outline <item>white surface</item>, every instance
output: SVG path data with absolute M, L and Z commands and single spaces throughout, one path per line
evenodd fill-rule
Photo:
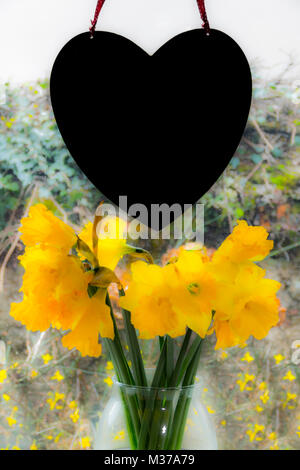
M 96 0 L 0 0 L 0 81 L 9 80 L 16 82 L 27 81 L 49 76 L 52 64 L 61 47 L 75 35 L 87 30 L 95 10 Z M 276 72 L 275 65 L 286 63 L 291 53 L 300 64 L 300 0 L 206 0 L 208 16 L 212 27 L 222 30 L 238 41 L 250 60 L 259 58 L 262 65 L 272 68 L 271 75 Z M 154 51 L 169 38 L 182 31 L 202 26 L 196 0 L 106 0 L 97 28 L 122 34 L 137 43 L 150 53 Z

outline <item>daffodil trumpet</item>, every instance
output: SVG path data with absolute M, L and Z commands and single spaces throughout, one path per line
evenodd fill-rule
M 84 356 L 100 357 L 104 346 L 112 361 L 118 382 L 133 387 L 134 393 L 121 392 L 131 449 L 175 450 L 181 449 L 191 398 L 185 391 L 193 385 L 200 360 L 203 341 L 209 335 L 216 334 L 216 350 L 242 345 L 252 336 L 258 340 L 262 340 L 279 321 L 279 302 L 277 295 L 280 285 L 277 281 L 265 278 L 267 272 L 256 264 L 270 254 L 273 244 L 264 228 L 250 226 L 244 221 L 239 221 L 233 231 L 213 254 L 209 255 L 204 247 L 187 245 L 180 248 L 174 257 L 163 265 L 155 264 L 150 253 L 126 243 L 126 221 L 116 217 L 103 218 L 98 215 L 78 233 L 58 218 L 42 203 L 30 208 L 28 217 L 22 220 L 20 231 L 25 250 L 19 261 L 25 270 L 21 289 L 23 301 L 11 305 L 11 315 L 32 331 L 44 331 L 51 327 L 62 331 L 62 345 L 71 350 L 76 349 Z M 152 378 L 147 375 L 140 347 L 140 340 L 159 340 L 159 358 Z M 119 292 L 118 300 L 129 352 L 124 347 L 109 293 L 112 283 Z M 129 259 L 128 282 L 124 284 L 116 270 L 117 264 L 126 254 Z M 175 389 L 180 391 L 176 403 L 168 392 Z

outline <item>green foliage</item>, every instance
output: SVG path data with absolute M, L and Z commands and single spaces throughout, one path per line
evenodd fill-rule
M 293 86 L 279 79 L 275 84 L 266 84 L 256 80 L 254 87 L 254 96 L 249 119 L 243 138 L 237 151 L 226 171 L 212 189 L 203 197 L 201 202 L 205 204 L 206 218 L 206 239 L 208 243 L 213 245 L 217 242 L 216 237 L 228 233 L 238 218 L 245 218 L 249 223 L 264 225 L 270 232 L 276 243 L 286 245 L 298 241 L 298 229 L 300 222 L 299 202 L 300 198 L 300 112 L 299 105 L 295 99 Z
M 66 210 L 72 210 L 77 206 L 77 215 L 85 209 L 91 210 L 99 200 L 101 196 L 76 165 L 65 146 L 54 120 L 48 93 L 48 82 L 39 82 L 34 87 L 28 86 L 13 88 L 7 83 L 5 87 L 6 102 L 0 106 L 0 230 L 3 229 L 13 210 L 24 205 L 32 187 L 37 184 L 39 188 L 39 198 L 44 199 L 53 199 Z

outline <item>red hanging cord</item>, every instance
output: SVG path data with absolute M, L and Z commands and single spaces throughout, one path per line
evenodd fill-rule
M 208 35 L 210 34 L 210 27 L 209 22 L 207 16 L 205 5 L 205 0 L 197 0 L 197 2 L 199 9 L 202 21 L 203 21 L 203 27 L 206 32 L 207 36 Z M 90 32 L 92 38 L 94 35 L 95 31 L 100 13 L 103 6 L 105 2 L 105 0 L 98 0 L 95 12 L 94 18 L 91 22 Z
M 210 27 L 209 22 L 207 16 L 205 5 L 205 0 L 197 0 L 197 2 L 199 9 L 202 21 L 203 21 L 203 25 L 202 26 L 208 36 L 210 33 Z
M 91 21 L 92 26 L 90 28 L 91 37 L 93 37 L 95 32 L 95 28 L 96 28 L 99 16 L 102 8 L 105 2 L 105 0 L 98 0 L 95 12 L 94 19 L 92 20 Z

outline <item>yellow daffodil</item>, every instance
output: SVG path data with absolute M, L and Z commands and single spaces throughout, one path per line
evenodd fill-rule
M 26 246 L 25 253 L 20 258 L 25 271 L 21 290 L 24 296 L 22 302 L 11 304 L 11 315 L 17 320 L 25 324 L 28 329 L 34 331 L 46 331 L 50 326 L 65 331 L 70 331 L 62 339 L 63 345 L 70 349 L 77 348 L 82 355 L 99 356 L 101 352 L 101 344 L 99 344 L 99 336 L 112 339 L 114 335 L 113 325 L 109 308 L 106 304 L 107 287 L 112 282 L 116 282 L 116 278 L 110 270 L 114 269 L 119 259 L 127 253 L 131 253 L 140 256 L 143 250 L 137 253 L 133 247 L 128 246 L 124 235 L 125 227 L 125 222 L 115 217 L 104 218 L 104 230 L 100 230 L 99 237 L 95 236 L 93 224 L 88 224 L 80 234 L 78 238 L 74 230 L 54 215 L 42 203 L 30 208 L 28 217 L 22 219 L 21 238 Z M 78 256 L 70 250 L 76 246 Z M 47 363 L 51 360 L 46 356 Z M 89 266 L 84 262 L 88 260 Z
M 29 247 L 38 246 L 44 247 L 51 246 L 59 249 L 68 254 L 69 251 L 76 242 L 76 235 L 73 229 L 54 215 L 51 211 L 47 209 L 45 205 L 41 204 L 36 205 L 31 207 L 29 213 L 28 217 L 22 219 L 22 226 L 18 229 L 22 233 L 21 238 L 25 246 Z
M 253 264 L 242 266 L 233 279 L 229 278 L 228 282 L 221 281 L 219 285 L 219 290 L 214 302 L 214 309 L 216 312 L 214 318 L 214 328 L 216 333 L 217 339 L 216 349 L 223 349 L 243 343 L 252 335 L 257 339 L 261 339 L 265 337 L 271 328 L 277 324 L 279 320 L 279 303 L 276 294 L 280 287 L 280 283 L 276 281 L 264 278 L 265 271 L 252 263 Z
M 125 296 L 119 301 L 122 307 L 131 311 L 133 325 L 139 330 L 141 338 L 148 339 L 158 336 L 163 336 L 167 334 L 173 338 L 184 334 L 187 326 L 202 337 L 206 335 L 212 319 L 212 301 L 215 291 L 215 281 L 210 272 L 206 269 L 202 253 L 194 251 L 182 251 L 176 261 L 163 267 L 148 265 L 143 262 L 137 262 L 132 265 L 132 280 Z
M 269 253 L 273 247 L 273 241 L 267 240 L 268 236 L 268 233 L 264 227 L 260 226 L 248 226 L 247 222 L 242 220 L 243 221 L 238 221 L 238 225 L 234 229 L 232 233 L 225 240 L 214 254 L 214 260 L 224 260 L 236 263 L 247 261 L 259 261 L 264 259 Z

